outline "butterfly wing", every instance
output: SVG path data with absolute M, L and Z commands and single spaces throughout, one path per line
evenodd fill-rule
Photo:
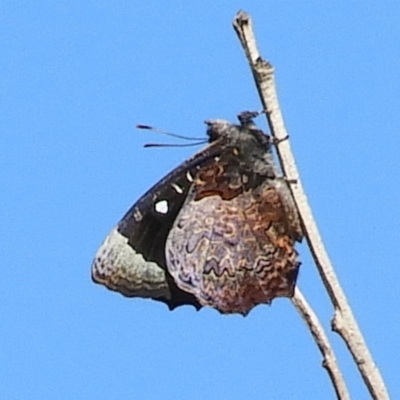
M 201 305 L 209 305 L 224 313 L 239 313 L 246 315 L 256 304 L 269 303 L 276 297 L 292 297 L 300 264 L 294 247 L 295 241 L 301 239 L 301 231 L 296 209 L 285 181 L 277 177 L 275 166 L 268 154 L 268 149 L 258 143 L 255 137 L 243 131 L 240 139 L 225 146 L 219 158 L 201 169 L 198 174 L 167 238 L 166 251 L 167 266 L 177 285 L 183 290 L 195 295 Z
M 134 297 L 151 298 L 166 303 L 170 309 L 186 304 L 194 305 L 197 309 L 201 307 L 193 295 L 179 289 L 167 270 L 165 262 L 165 245 L 168 234 L 184 202 L 192 183 L 194 177 L 199 169 L 217 154 L 218 150 L 217 146 L 211 145 L 186 161 L 160 181 L 138 200 L 110 233 L 98 250 L 92 265 L 92 278 L 95 283 L 105 285 L 108 289 L 119 292 L 128 297 Z

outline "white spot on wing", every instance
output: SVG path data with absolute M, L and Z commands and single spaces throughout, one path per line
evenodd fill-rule
M 186 175 L 187 179 L 189 182 L 193 182 L 193 178 L 190 172 L 191 171 L 187 171 Z
M 178 193 L 181 194 L 183 193 L 183 189 L 178 185 L 174 183 L 171 183 L 171 187 Z
M 168 210 L 168 202 L 166 200 L 162 200 L 156 203 L 155 204 L 155 208 L 156 212 L 160 213 L 161 214 L 167 214 Z
M 135 208 L 133 214 L 135 221 L 139 222 L 141 221 L 143 217 L 140 211 L 138 210 L 140 209 Z

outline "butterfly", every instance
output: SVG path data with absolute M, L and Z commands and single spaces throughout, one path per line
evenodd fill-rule
M 259 113 L 245 112 L 238 115 L 240 124 L 233 124 L 223 120 L 206 120 L 209 144 L 162 179 L 138 200 L 113 229 L 98 250 L 93 262 L 91 271 L 93 281 L 128 297 L 150 298 L 166 303 L 171 310 L 182 305 L 192 305 L 198 309 L 204 306 L 210 306 L 225 314 L 237 313 L 245 315 L 258 304 L 270 304 L 275 297 L 289 297 L 293 295 L 300 264 L 294 242 L 302 240 L 302 232 L 296 207 L 286 180 L 280 176 L 273 157 L 271 137 L 258 129 L 252 120 Z

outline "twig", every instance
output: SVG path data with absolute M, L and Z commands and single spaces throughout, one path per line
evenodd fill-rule
M 288 136 L 278 102 L 273 68 L 270 63 L 262 59 L 258 52 L 250 17 L 247 13 L 241 11 L 235 16 L 234 27 L 248 59 L 263 106 L 267 116 L 272 135 L 277 139 L 277 153 L 284 172 L 288 179 L 296 183 L 290 185 L 291 189 L 301 217 L 305 235 L 312 254 L 322 280 L 326 288 L 335 310 L 331 328 L 340 335 L 349 349 L 367 387 L 373 399 L 378 400 L 388 400 L 389 396 L 381 375 L 374 362 L 342 289 L 326 251 L 314 219 L 300 180 L 296 165 L 291 150 L 289 140 L 285 140 Z
M 322 366 L 327 370 L 335 390 L 338 399 L 343 400 L 349 400 L 350 396 L 336 359 L 334 352 L 327 336 L 317 316 L 302 294 L 299 288 L 295 288 L 295 293 L 292 299 L 292 302 L 308 326 L 313 337 L 318 346 L 323 357 Z
M 254 35 L 252 30 L 250 17 L 243 13 L 239 13 L 236 17 L 234 23 L 234 27 L 238 35 L 247 57 L 263 104 L 263 108 L 267 111 L 268 122 L 273 136 L 278 139 L 277 142 L 281 150 L 278 154 L 283 169 L 287 178 L 300 184 L 296 166 L 294 164 L 294 160 L 286 164 L 284 158 L 291 158 L 290 144 L 288 140 L 282 140 L 288 137 L 283 121 L 275 91 L 273 69 L 270 64 L 262 60 L 258 52 Z M 328 338 L 318 318 L 301 293 L 300 289 L 296 288 L 295 294 L 292 301 L 298 311 L 307 324 L 323 356 L 323 365 L 327 371 L 331 380 L 339 400 L 346 400 L 350 398 L 347 388 Z M 286 165 L 294 165 L 294 168 L 290 171 L 285 168 Z M 264 67 L 262 76 L 259 75 L 259 66 Z M 289 148 L 282 151 L 282 145 Z

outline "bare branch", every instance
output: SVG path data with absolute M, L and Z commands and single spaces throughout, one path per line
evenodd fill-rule
M 234 27 L 248 59 L 263 106 L 267 113 L 268 122 L 273 136 L 278 139 L 277 152 L 283 170 L 288 179 L 296 183 L 290 185 L 291 189 L 301 217 L 304 231 L 306 238 L 320 275 L 335 309 L 332 325 L 333 330 L 342 337 L 351 353 L 366 385 L 373 399 L 380 400 L 390 399 L 381 375 L 373 360 L 339 282 L 324 246 L 301 183 L 298 172 L 291 150 L 289 140 L 281 140 L 288 137 L 280 109 L 276 91 L 274 71 L 270 63 L 261 58 L 257 48 L 250 17 L 247 13 L 241 11 L 235 16 Z
M 338 399 L 343 400 L 349 400 L 350 396 L 344 380 L 338 365 L 336 357 L 333 351 L 328 338 L 317 316 L 302 294 L 299 288 L 295 288 L 295 293 L 292 299 L 292 302 L 308 326 L 315 341 L 323 356 L 322 366 L 327 370 L 334 387 Z

